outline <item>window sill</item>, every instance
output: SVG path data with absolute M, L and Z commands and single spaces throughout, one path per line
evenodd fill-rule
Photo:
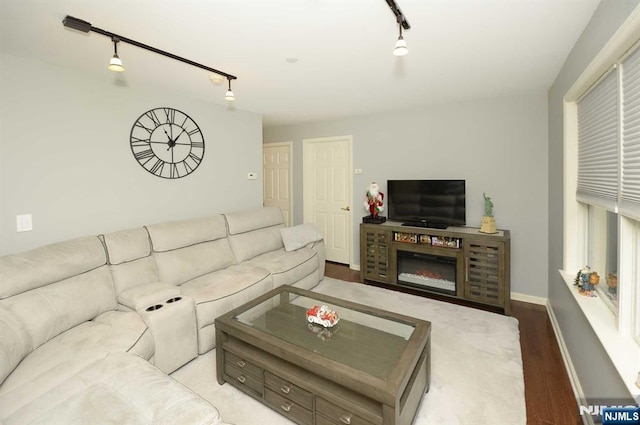
M 616 316 L 598 297 L 588 297 L 580 295 L 574 285 L 575 274 L 560 270 L 561 275 L 575 299 L 604 348 L 628 390 L 636 401 L 640 404 L 640 389 L 635 382 L 640 379 L 640 347 L 630 335 L 622 335 L 618 332 Z

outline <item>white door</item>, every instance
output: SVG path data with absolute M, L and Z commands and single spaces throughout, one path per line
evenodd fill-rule
M 282 210 L 285 225 L 290 226 L 292 223 L 292 199 L 291 162 L 292 145 L 290 141 L 285 143 L 275 143 L 263 145 L 263 202 L 264 206 L 277 207 Z
M 337 137 L 316 139 L 308 139 L 303 141 L 304 157 L 304 221 L 314 223 L 325 236 L 326 260 L 346 264 L 350 264 L 351 244 L 351 219 L 352 181 L 351 174 L 352 162 L 351 158 L 352 136 Z

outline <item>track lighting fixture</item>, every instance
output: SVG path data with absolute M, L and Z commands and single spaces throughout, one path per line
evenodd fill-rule
M 385 0 L 390 9 L 395 16 L 399 27 L 399 36 L 396 42 L 395 47 L 393 53 L 396 56 L 403 56 L 407 54 L 408 50 L 406 42 L 403 37 L 403 29 L 407 30 L 411 28 L 406 18 L 399 7 L 394 0 Z
M 117 44 L 119 40 L 118 39 L 114 37 L 112 40 L 114 44 L 114 54 L 110 61 L 108 68 L 111 71 L 117 72 L 121 72 L 125 71 L 125 69 L 121 60 L 118 56 L 117 51 Z
M 231 88 L 231 80 L 232 79 L 228 78 L 228 89 L 225 96 L 225 100 L 228 101 L 234 101 L 235 99 L 234 93 L 233 92 Z
M 397 41 L 396 42 L 395 47 L 393 53 L 396 56 L 404 56 L 408 54 L 408 50 L 406 42 L 403 37 L 402 32 L 402 23 L 400 22 L 398 23 L 399 29 L 399 37 Z
M 231 88 L 231 80 L 237 79 L 237 77 L 227 73 L 206 66 L 145 44 L 93 26 L 89 22 L 67 15 L 62 22 L 65 27 L 87 33 L 91 31 L 111 38 L 114 44 L 114 54 L 107 69 L 117 72 L 122 72 L 124 69 L 122 62 L 117 54 L 117 42 L 123 42 L 170 58 L 208 71 L 212 73 L 217 74 L 227 79 L 229 83 L 227 92 L 225 96 L 225 100 L 232 100 L 235 98 Z

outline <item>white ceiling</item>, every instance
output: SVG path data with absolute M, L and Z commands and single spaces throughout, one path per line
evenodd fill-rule
M 118 51 L 127 71 L 121 75 L 105 70 L 114 48 L 107 37 L 94 33 L 86 34 L 63 27 L 61 21 L 67 14 L 85 20 L 94 26 L 141 42 L 236 76 L 233 86 L 236 97 L 235 108 L 262 113 L 265 125 L 290 124 L 452 102 L 468 99 L 548 90 L 600 0 L 396 0 L 412 28 L 404 33 L 410 53 L 401 59 L 391 55 L 398 31 L 394 16 L 384 0 L 0 0 L 0 51 L 13 55 L 31 57 L 64 67 L 75 68 L 99 78 L 118 78 L 130 86 L 145 85 L 164 90 L 178 90 L 185 95 L 224 105 L 225 83 L 217 85 L 210 80 L 207 72 L 120 42 Z M 289 63 L 286 58 L 297 58 L 297 63 Z

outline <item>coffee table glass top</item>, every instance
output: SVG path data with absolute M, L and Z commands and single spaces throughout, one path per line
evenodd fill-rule
M 234 316 L 235 320 L 280 339 L 381 379 L 385 379 L 397 364 L 400 357 L 415 329 L 414 325 L 360 311 L 350 308 L 313 299 L 312 295 L 308 297 L 285 290 L 259 304 Z M 326 305 L 337 313 L 340 321 L 331 328 L 307 322 L 306 311 L 316 305 Z

